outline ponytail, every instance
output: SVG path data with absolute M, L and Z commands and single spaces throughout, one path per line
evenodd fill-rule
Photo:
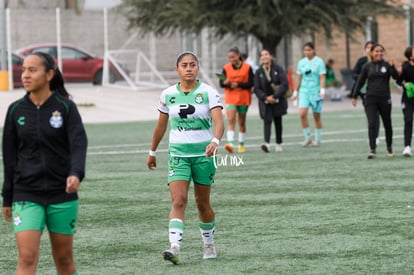
M 54 75 L 52 79 L 50 80 L 49 85 L 49 89 L 52 91 L 57 91 L 61 96 L 65 98 L 69 98 L 71 96 L 70 95 L 67 91 L 64 85 L 64 81 L 63 76 L 61 72 L 57 66 L 52 56 L 46 53 L 40 52 L 36 52 L 31 54 L 40 57 L 45 68 L 46 72 L 50 70 L 54 70 Z

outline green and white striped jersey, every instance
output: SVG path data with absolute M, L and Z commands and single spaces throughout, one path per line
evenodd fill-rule
M 199 81 L 195 88 L 187 94 L 182 91 L 178 84 L 171 86 L 163 91 L 160 97 L 160 105 L 158 109 L 160 112 L 168 114 L 170 123 L 169 144 L 170 156 L 190 157 L 204 156 L 206 147 L 211 141 L 213 137 L 212 130 L 212 120 L 210 110 L 216 107 L 223 108 L 220 95 L 214 88 Z

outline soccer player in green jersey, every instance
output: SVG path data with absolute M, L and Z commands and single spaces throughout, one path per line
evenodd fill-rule
M 311 42 L 306 42 L 303 47 L 303 50 L 305 57 L 299 60 L 297 68 L 297 76 L 295 88 L 291 99 L 296 101 L 299 96 L 298 104 L 300 119 L 305 139 L 302 145 L 306 147 L 312 144 L 311 135 L 311 131 L 308 119 L 308 111 L 310 107 L 312 109 L 315 127 L 315 140 L 313 144 L 315 146 L 320 146 L 322 134 L 322 121 L 321 117 L 323 101 L 325 93 L 326 67 L 322 59 L 316 55 L 314 44 Z
M 216 170 L 213 159 L 224 132 L 221 97 L 215 89 L 197 80 L 199 69 L 199 60 L 195 54 L 187 51 L 178 55 L 176 63 L 176 70 L 180 79 L 179 83 L 164 90 L 160 97 L 159 118 L 155 128 L 147 162 L 148 169 L 156 169 L 156 150 L 168 127 L 168 122 L 170 123 L 169 142 L 169 152 L 168 181 L 172 203 L 169 219 L 169 235 L 170 249 L 163 251 L 163 258 L 175 264 L 179 264 L 179 254 L 183 235 L 185 219 L 185 210 L 187 205 L 190 182 L 194 181 L 195 200 L 198 208 L 199 226 L 203 242 L 203 259 L 217 258 L 214 244 L 215 222 L 215 215 L 210 203 L 210 192 Z

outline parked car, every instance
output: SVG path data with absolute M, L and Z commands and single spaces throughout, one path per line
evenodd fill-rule
M 23 87 L 23 85 L 21 79 L 22 66 L 24 58 L 17 54 L 13 53 L 11 54 L 12 58 L 12 66 L 13 86 L 17 88 Z M 5 63 L 6 61 L 6 66 L 5 70 L 8 70 L 8 55 L 6 51 L 6 58 Z M 1 60 L 1 55 L 0 58 Z
M 65 44 L 61 45 L 62 68 L 63 76 L 66 82 L 91 82 L 96 85 L 102 83 L 103 73 L 103 66 L 104 62 L 103 58 L 97 57 L 78 47 L 72 45 Z M 15 52 L 23 56 L 26 56 L 35 52 L 44 52 L 49 54 L 54 57 L 57 63 L 57 44 L 49 43 L 45 44 L 36 44 L 25 47 L 16 51 Z M 111 63 L 109 81 L 112 83 L 118 80 L 122 79 L 122 77 L 116 68 Z

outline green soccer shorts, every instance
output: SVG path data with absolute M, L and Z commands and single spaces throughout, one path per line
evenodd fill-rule
M 61 203 L 46 205 L 30 202 L 14 202 L 12 206 L 12 219 L 14 233 L 29 230 L 37 230 L 42 232 L 46 225 L 49 232 L 72 235 L 76 232 L 76 227 L 78 212 L 78 200 L 70 201 Z
M 168 183 L 170 183 L 177 180 L 194 181 L 194 183 L 205 185 L 211 185 L 214 181 L 216 170 L 213 157 L 199 156 L 201 157 L 178 157 L 170 156 L 168 166 Z

